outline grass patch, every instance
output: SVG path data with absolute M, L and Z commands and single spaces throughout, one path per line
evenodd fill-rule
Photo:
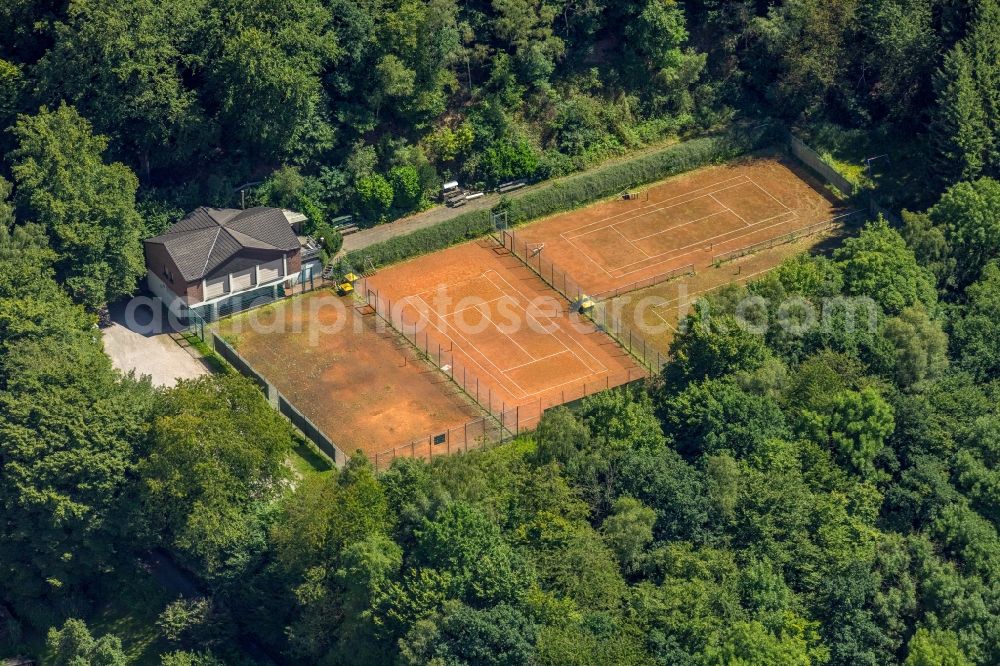
M 922 210 L 936 201 L 939 193 L 927 184 L 937 182 L 929 162 L 927 138 L 908 133 L 882 130 L 866 131 L 845 128 L 830 124 L 818 124 L 803 129 L 803 139 L 821 155 L 822 159 L 852 183 L 861 183 L 873 187 L 880 203 L 888 208 Z M 870 179 L 866 161 L 870 158 L 878 158 L 872 160 Z
M 216 374 L 222 374 L 230 372 L 229 367 L 225 362 L 208 344 L 199 337 L 190 331 L 182 332 L 182 336 L 191 347 L 198 351 L 202 358 L 209 367 L 210 371 Z
M 296 433 L 296 437 L 293 449 L 289 458 L 289 463 L 295 473 L 302 478 L 330 473 L 334 469 L 332 463 L 310 442 Z

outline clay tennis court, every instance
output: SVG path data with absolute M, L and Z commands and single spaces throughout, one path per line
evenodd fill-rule
M 290 299 L 221 322 L 219 333 L 235 344 L 237 351 L 349 456 L 360 448 L 371 460 L 384 450 L 481 418 L 482 412 L 434 367 L 418 358 L 408 343 L 372 315 L 362 315 L 353 299 L 336 297 L 330 290 L 319 290 L 304 296 Z
M 516 230 L 518 240 L 572 277 L 589 295 L 598 295 L 690 266 L 698 270 L 712 265 L 716 256 L 836 218 L 846 212 L 831 198 L 821 193 L 821 186 L 799 166 L 782 158 L 756 157 L 729 164 L 698 169 L 637 191 L 638 199 L 606 201 L 586 208 L 554 216 Z
M 641 378 L 645 374 L 620 347 L 585 318 L 569 312 L 569 304 L 514 257 L 489 240 L 477 240 L 384 269 L 367 280 L 368 301 L 379 303 L 380 312 L 391 313 L 392 321 L 448 375 L 493 414 L 504 414 L 507 427 L 523 430 L 534 426 L 544 409 Z
M 666 356 L 682 320 L 692 311 L 696 301 L 727 286 L 742 285 L 762 277 L 779 266 L 783 261 L 801 254 L 822 254 L 840 242 L 843 229 L 832 229 L 757 252 L 724 264 L 700 270 L 695 274 L 628 293 L 609 301 L 609 308 L 626 324 L 642 334 L 652 348 Z

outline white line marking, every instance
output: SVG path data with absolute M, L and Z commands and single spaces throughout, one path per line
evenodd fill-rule
M 586 382 L 587 376 L 609 374 L 608 368 L 602 363 L 564 328 L 560 319 L 552 318 L 557 330 L 547 333 L 532 331 L 540 335 L 549 335 L 563 350 L 537 358 L 509 335 L 501 331 L 488 312 L 482 314 L 491 325 L 494 333 L 506 338 L 526 355 L 531 361 L 504 369 L 500 367 L 475 343 L 463 334 L 454 321 L 454 316 L 464 310 L 481 307 L 482 303 L 458 311 L 441 312 L 431 307 L 422 295 L 434 292 L 430 291 L 400 299 L 416 308 L 414 299 L 419 300 L 427 310 L 417 309 L 417 314 L 454 346 L 460 340 L 463 344 L 458 348 L 468 360 L 496 382 L 500 388 L 517 400 L 522 400 L 553 391 L 569 385 Z M 553 386 L 548 386 L 530 393 L 509 375 L 513 371 L 569 353 L 581 367 L 582 372 L 574 378 Z M 503 295 L 485 303 L 492 303 L 505 298 L 511 299 L 524 315 L 525 321 L 530 318 L 540 325 L 545 325 L 531 314 L 523 302 L 528 300 L 524 293 L 513 285 L 497 271 L 492 269 L 483 273 L 477 280 L 485 279 Z M 564 335 L 593 361 L 593 366 L 565 342 Z M 444 328 L 428 318 L 431 312 L 436 313 L 443 324 Z M 494 278 L 501 280 L 506 288 L 498 284 Z M 463 284 L 474 280 L 467 280 L 457 284 Z M 455 286 L 449 283 L 446 288 Z
M 635 209 L 632 209 L 594 221 L 566 231 L 562 234 L 571 234 L 575 231 L 607 221 L 625 215 L 663 204 L 668 201 L 688 196 L 705 189 L 715 188 L 725 183 L 740 179 L 749 180 L 748 176 L 742 174 L 718 182 L 713 184 L 694 189 L 684 193 L 668 197 Z M 700 195 L 694 199 L 699 198 L 704 195 Z
M 650 259 L 659 259 L 667 255 L 671 255 L 668 259 L 675 259 L 686 256 L 691 251 L 680 254 L 674 254 L 680 250 L 686 250 L 695 246 L 702 246 L 706 243 L 726 242 L 747 236 L 785 223 L 781 222 L 763 227 L 756 225 L 746 228 L 737 228 L 709 237 L 700 239 L 693 243 L 650 257 Z M 763 221 L 765 222 L 792 214 L 794 220 L 797 215 L 796 211 L 789 211 Z M 649 260 L 639 260 L 615 268 L 621 270 Z M 716 240 L 734 232 L 745 232 L 721 241 Z M 623 276 L 643 269 L 639 268 L 631 271 L 626 271 Z M 667 259 L 661 259 L 659 263 Z
M 682 226 L 698 223 L 713 217 L 726 213 L 728 210 L 722 210 L 703 217 L 695 219 L 677 226 L 650 234 L 639 238 L 633 239 L 635 241 L 645 240 L 649 238 L 671 232 Z
M 491 361 L 488 355 L 482 352 L 477 345 L 468 341 L 459 331 L 455 330 L 455 334 L 470 347 L 474 350 L 477 356 L 483 359 L 497 371 L 494 372 L 469 351 L 462 355 L 482 370 L 484 374 L 496 381 L 498 385 L 513 396 L 522 398 L 527 395 L 526 391 L 515 381 L 506 376 L 504 371 Z M 453 344 L 457 342 L 448 331 L 444 330 L 432 321 L 428 323 Z M 453 326 L 446 321 L 445 325 L 451 330 Z M 515 390 L 510 389 L 507 382 L 514 385 Z
M 609 227 L 629 222 L 636 219 L 695 202 L 701 199 L 709 198 L 713 198 L 716 193 L 735 188 L 749 183 L 744 182 L 717 189 L 711 192 L 699 195 L 690 199 L 673 204 L 652 209 L 633 216 L 593 230 L 577 234 L 571 233 L 576 230 L 565 231 L 560 234 L 564 239 L 576 238 L 598 232 Z M 604 222 L 628 213 L 622 213 L 617 215 L 611 216 L 598 221 L 599 222 Z M 716 204 L 723 205 L 716 200 L 715 200 Z
M 747 177 L 750 183 L 751 183 L 766 194 L 780 205 L 787 211 L 793 210 L 778 199 L 766 189 L 758 184 L 751 177 Z
M 744 218 L 737 213 L 726 205 L 720 202 L 713 194 L 709 195 L 712 199 L 714 201 L 721 206 L 727 211 L 733 215 L 738 219 L 748 228 L 752 226 L 751 224 L 747 222 Z
M 552 318 L 561 333 L 562 333 L 584 352 L 601 368 L 601 372 L 606 372 L 607 368 L 588 350 L 578 341 L 563 328 L 561 324 L 561 319 L 557 318 Z M 589 364 L 585 362 L 574 352 L 569 347 L 561 337 L 555 337 L 555 332 L 544 334 L 551 336 L 565 348 L 575 355 L 588 370 L 594 371 Z M 520 290 L 515 287 L 501 275 L 494 271 L 499 279 L 503 281 L 520 299 L 528 300 Z M 528 308 L 518 303 L 526 316 L 533 319 L 541 326 L 545 325 L 541 322 L 529 312 Z M 493 282 L 492 278 L 488 278 L 494 286 L 500 287 Z
M 614 225 L 609 226 L 611 227 L 606 227 L 607 229 L 611 229 L 617 233 L 621 236 L 623 240 L 635 249 L 642 253 L 646 258 L 650 258 L 650 255 L 643 250 L 637 246 L 623 233 Z

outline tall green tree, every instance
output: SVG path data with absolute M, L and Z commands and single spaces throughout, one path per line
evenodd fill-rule
M 974 62 L 961 43 L 946 55 L 941 69 L 936 76 L 937 102 L 932 128 L 936 152 L 936 161 L 947 184 L 960 180 L 980 177 L 987 162 L 994 140 L 985 106 L 974 76 Z
M 1000 256 L 1000 182 L 989 178 L 982 178 L 976 181 L 959 183 L 947 190 L 938 202 L 928 212 L 931 221 L 943 231 L 954 260 L 954 270 L 953 283 L 960 289 L 978 280 L 983 267 L 991 260 Z
M 626 50 L 634 61 L 631 65 L 632 74 L 640 90 L 650 90 L 650 108 L 656 113 L 691 113 L 694 107 L 692 91 L 701 74 L 706 62 L 706 55 L 697 53 L 687 47 L 688 34 L 684 9 L 679 3 L 660 0 L 651 0 L 637 4 L 636 14 L 625 19 L 627 26 L 625 30 Z
M 985 268 L 979 281 L 969 286 L 965 293 L 968 303 L 964 311 L 953 323 L 953 344 L 961 366 L 973 374 L 981 381 L 987 381 L 1000 376 L 1000 326 L 995 315 L 1000 309 L 1000 265 L 995 261 L 991 261 Z
M 85 623 L 77 619 L 69 619 L 60 629 L 50 628 L 46 641 L 47 657 L 45 663 L 57 666 L 124 666 L 130 662 L 122 648 L 121 640 L 117 636 L 107 635 L 96 639 L 92 636 Z
M 151 539 L 175 549 L 206 579 L 221 583 L 239 574 L 248 563 L 248 558 L 264 544 L 259 514 L 276 497 L 287 474 L 285 462 L 292 443 L 288 424 L 269 406 L 255 384 L 239 376 L 221 376 L 183 382 L 163 395 L 152 423 L 148 446 L 138 464 L 137 491 L 144 523 Z
M 886 321 L 884 325 L 884 335 L 892 343 L 896 350 L 896 362 L 894 375 L 898 384 L 905 388 L 912 388 L 924 381 L 942 373 L 948 367 L 948 337 L 941 328 L 940 322 L 933 321 L 921 305 L 905 308 L 899 316 Z
M 867 388 L 858 391 L 847 390 L 835 395 L 823 412 L 803 411 L 803 430 L 817 441 L 829 445 L 839 462 L 846 468 L 858 473 L 869 475 L 874 472 L 873 464 L 876 456 L 895 427 L 894 410 L 875 389 Z
M 108 146 L 108 138 L 93 133 L 91 124 L 72 107 L 62 104 L 54 111 L 44 107 L 34 116 L 20 116 L 13 130 L 19 146 L 11 153 L 12 169 L 17 186 L 16 200 L 22 219 L 40 223 L 45 227 L 58 257 L 56 267 L 58 275 L 77 301 L 94 308 L 133 292 L 143 272 L 144 263 L 141 245 L 143 223 L 134 203 L 139 181 L 127 167 L 119 163 L 106 164 L 102 157 Z
M 845 293 L 855 296 L 866 296 L 871 298 L 888 313 L 897 314 L 905 308 L 918 303 L 927 308 L 936 306 L 937 296 L 932 276 L 917 263 L 915 255 L 898 232 L 892 229 L 883 218 L 867 225 L 858 237 L 849 239 L 833 254 L 843 273 Z
M 0 365 L 0 469 L 0 504 L 6 517 L 2 530 L 0 560 L 4 565 L 3 585 L 7 599 L 32 599 L 40 613 L 47 603 L 74 593 L 92 578 L 114 567 L 118 553 L 129 541 L 123 502 L 136 458 L 135 446 L 146 434 L 145 416 L 151 407 L 151 388 L 119 377 L 91 330 L 60 332 L 50 337 L 21 340 L 6 346 Z
M 945 630 L 931 630 L 921 627 L 914 634 L 907 646 L 907 656 L 903 666 L 971 666 L 972 662 L 967 658 L 962 650 L 959 637 L 953 632 Z
M 207 0 L 175 0 L 167 4 L 145 0 L 124 4 L 106 0 L 77 0 L 70 3 L 65 22 L 55 25 L 56 42 L 34 69 L 41 98 L 53 104 L 65 99 L 93 123 L 98 131 L 112 137 L 111 151 L 148 177 L 153 168 L 190 168 L 191 163 L 201 160 L 215 140 L 196 90 L 185 81 L 203 66 L 200 44 L 204 37 Z
M 291 2 L 217 0 L 214 24 L 209 28 L 215 48 L 208 51 L 207 74 L 211 87 L 210 96 L 218 107 L 224 141 L 231 141 L 233 146 L 253 155 L 252 159 L 312 158 L 332 145 L 333 137 L 326 96 L 321 77 L 326 68 L 332 66 L 341 52 L 331 28 L 332 18 L 328 9 L 318 0 L 295 0 Z

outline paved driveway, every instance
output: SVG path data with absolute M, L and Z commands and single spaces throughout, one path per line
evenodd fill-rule
M 124 372 L 134 370 L 137 375 L 148 375 L 155 386 L 174 386 L 178 380 L 196 378 L 209 372 L 195 350 L 184 348 L 170 336 L 172 332 L 158 303 L 149 297 L 140 296 L 135 299 L 122 301 L 111 308 L 112 325 L 103 330 L 104 347 L 114 366 Z

